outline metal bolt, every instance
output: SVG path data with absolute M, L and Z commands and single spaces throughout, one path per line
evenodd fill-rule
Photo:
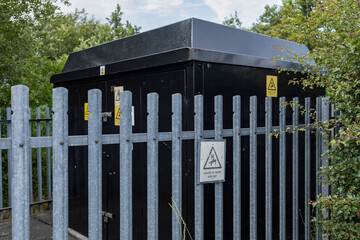
M 24 146 L 24 143 L 20 143 L 19 146 L 22 147 Z
M 62 141 L 60 141 L 60 145 L 64 145 L 64 142 Z
M 220 132 L 220 136 L 223 136 L 222 132 L 221 134 Z
M 200 134 L 200 138 L 204 137 L 202 136 L 204 135 Z
M 126 142 L 129 142 L 131 140 L 128 138 L 127 137 Z
M 156 140 L 155 136 L 153 139 L 154 140 Z
M 95 143 L 99 143 L 99 140 L 95 140 Z
M 240 135 L 240 132 L 238 132 L 238 135 Z
M 178 140 L 179 139 L 182 137 L 178 136 Z

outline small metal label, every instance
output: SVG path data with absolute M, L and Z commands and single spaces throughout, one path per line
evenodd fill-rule
M 112 116 L 112 112 L 102 112 L 102 114 L 103 122 L 107 122 L 107 118 L 113 117 Z
M 100 75 L 102 75 L 100 76 L 105 75 L 105 66 L 100 66 Z
M 277 76 L 266 75 L 266 96 L 269 97 L 277 97 L 278 95 L 278 81 Z
M 200 155 L 199 160 L 200 161 L 199 168 L 199 184 L 218 182 L 224 182 L 225 180 L 225 140 L 205 140 L 200 142 L 199 147 L 199 151 Z

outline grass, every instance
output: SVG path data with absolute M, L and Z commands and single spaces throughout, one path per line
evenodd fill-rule
M 173 213 L 174 212 L 180 226 L 180 228 L 182 224 L 183 228 L 182 239 L 185 240 L 187 235 L 188 235 L 189 239 L 193 240 L 193 239 L 187 227 L 186 223 L 183 218 L 181 213 L 174 199 L 172 198 L 171 197 L 172 203 L 170 204 L 169 202 L 169 205 L 172 209 Z

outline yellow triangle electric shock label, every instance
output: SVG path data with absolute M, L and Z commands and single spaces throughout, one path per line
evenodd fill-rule
M 114 122 L 115 126 L 120 126 L 120 117 L 121 113 L 120 110 L 120 106 L 115 106 L 115 115 Z
M 266 75 L 266 96 L 269 97 L 277 97 L 278 95 L 278 81 L 277 76 Z
M 89 114 L 90 114 L 88 110 L 88 104 L 86 101 L 84 104 L 84 120 L 87 121 L 88 121 Z

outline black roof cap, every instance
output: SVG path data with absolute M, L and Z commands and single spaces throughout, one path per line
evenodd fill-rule
M 62 72 L 67 73 L 96 67 L 106 65 L 130 61 L 139 65 L 131 65 L 133 69 L 119 69 L 119 64 L 117 70 L 113 69 L 112 73 L 128 71 L 143 68 L 163 65 L 182 61 L 195 60 L 238 65 L 276 69 L 280 68 L 299 69 L 298 63 L 286 59 L 289 57 L 288 51 L 279 51 L 282 49 L 286 49 L 298 54 L 303 54 L 308 52 L 307 47 L 293 42 L 263 35 L 197 19 L 193 18 L 128 37 L 107 43 L 77 52 L 71 53 Z M 158 55 L 166 55 L 166 62 L 161 61 L 161 57 L 155 57 Z M 158 62 L 151 60 L 151 56 L 159 60 Z M 129 66 L 129 64 L 123 64 L 120 66 Z M 139 60 L 146 59 L 146 63 Z M 51 79 L 56 81 L 57 77 Z M 276 63 L 273 58 L 277 59 Z

